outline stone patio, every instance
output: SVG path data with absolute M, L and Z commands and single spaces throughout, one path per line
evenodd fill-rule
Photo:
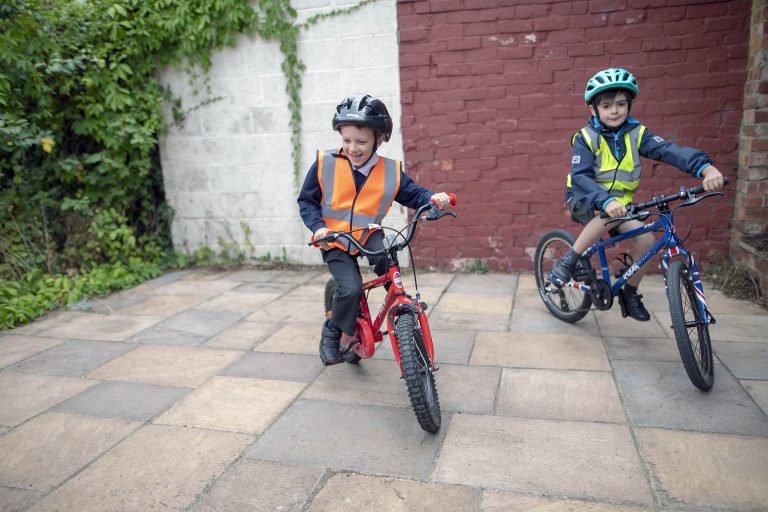
M 326 269 L 260 270 L 256 268 L 229 272 L 175 271 L 130 290 L 91 300 L 86 310 L 54 312 L 29 325 L 0 333 L 0 511 L 338 511 L 716 511 L 768 510 L 768 312 L 752 304 L 731 299 L 709 288 L 707 300 L 718 322 L 710 328 L 716 355 L 715 386 L 704 394 L 690 383 L 679 360 L 659 276 L 649 276 L 642 285 L 653 319 L 645 324 L 622 318 L 617 310 L 590 313 L 576 325 L 562 323 L 549 314 L 539 299 L 532 274 L 422 273 L 418 281 L 429 312 L 439 367 L 436 377 L 444 424 L 436 435 L 419 428 L 386 337 L 372 360 L 324 368 L 317 357 Z M 371 293 L 372 304 L 381 299 L 380 291 Z

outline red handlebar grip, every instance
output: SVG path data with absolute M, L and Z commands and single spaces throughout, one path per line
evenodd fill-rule
M 453 206 L 455 206 L 457 203 L 457 199 L 456 195 L 452 193 L 448 193 L 449 199 L 449 203 Z M 436 204 L 433 200 L 432 203 L 436 205 Z

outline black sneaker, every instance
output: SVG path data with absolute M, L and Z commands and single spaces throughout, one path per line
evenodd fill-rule
M 550 279 L 552 279 L 555 284 L 561 285 L 567 283 L 571 278 L 577 265 L 579 257 L 578 253 L 577 253 L 572 250 L 568 250 L 570 251 L 559 259 L 554 266 L 550 274 Z
M 625 285 L 623 290 L 624 306 L 625 306 L 627 315 L 639 321 L 650 321 L 650 314 L 646 309 L 641 299 L 643 296 L 637 292 L 637 288 Z
M 343 362 L 343 358 L 340 352 L 340 347 L 341 331 L 337 328 L 329 326 L 330 319 L 325 321 L 321 333 L 321 338 L 319 348 L 320 359 L 324 366 L 331 366 Z

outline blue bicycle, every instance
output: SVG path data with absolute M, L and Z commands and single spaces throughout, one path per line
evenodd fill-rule
M 665 282 L 673 329 L 681 358 L 689 378 L 696 387 L 705 391 L 711 389 L 714 381 L 713 357 L 708 326 L 716 321 L 707 307 L 697 264 L 693 255 L 685 249 L 674 225 L 675 210 L 693 205 L 707 197 L 722 196 L 721 192 L 705 193 L 702 185 L 687 189 L 682 186 L 677 194 L 658 196 L 647 202 L 629 205 L 625 217 L 607 220 L 607 224 L 636 220 L 643 222 L 653 215 L 656 219 L 628 232 L 611 236 L 592 245 L 582 255 L 571 280 L 567 283 L 553 282 L 550 273 L 556 261 L 571 248 L 576 238 L 561 228 L 548 232 L 539 241 L 534 257 L 535 275 L 539 294 L 552 315 L 566 322 L 574 323 L 583 318 L 593 306 L 598 310 L 610 310 L 617 296 L 624 318 L 627 314 L 624 304 L 622 287 L 628 279 L 657 254 L 661 253 L 661 267 Z M 621 254 L 622 268 L 613 276 L 617 279 L 612 281 L 605 249 L 644 233 L 657 231 L 664 233 L 653 246 L 635 262 L 628 254 Z M 599 257 L 600 272 L 593 268 L 591 259 L 597 253 Z M 673 208 L 669 206 L 676 201 L 682 201 Z

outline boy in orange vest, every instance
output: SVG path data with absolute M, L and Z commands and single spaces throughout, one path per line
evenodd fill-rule
M 332 120 L 332 128 L 341 134 L 342 146 L 337 150 L 318 151 L 317 158 L 308 172 L 298 198 L 302 220 L 317 240 L 335 231 L 349 231 L 366 250 L 375 251 L 383 248 L 383 231 L 378 227 L 394 201 L 414 210 L 432 200 L 440 209 L 450 205 L 447 193 L 435 193 L 418 185 L 404 173 L 402 162 L 379 156 L 375 151 L 384 142 L 389 141 L 393 128 L 392 120 L 383 102 L 368 95 L 355 95 L 347 98 L 338 105 Z M 355 259 L 360 251 L 343 239 L 334 242 L 320 244 L 323 259 L 338 285 L 331 316 L 323 325 L 319 350 L 321 362 L 327 366 L 342 362 L 340 343 L 342 332 L 352 337 L 355 332 L 355 317 L 362 292 L 362 281 Z M 386 256 L 368 258 L 377 276 L 385 273 Z

